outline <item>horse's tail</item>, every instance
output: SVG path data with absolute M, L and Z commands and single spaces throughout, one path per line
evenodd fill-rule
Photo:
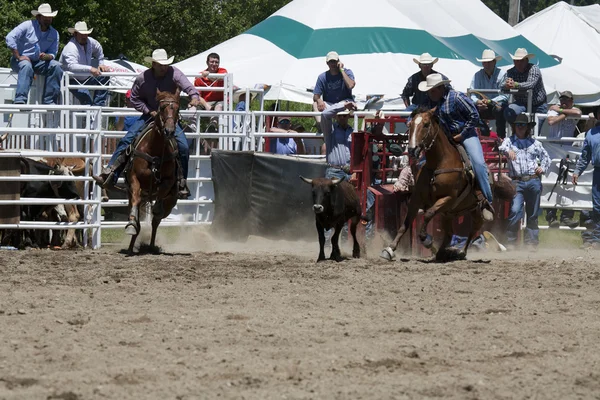
M 495 197 L 503 201 L 510 201 L 515 197 L 516 191 L 514 187 L 510 178 L 505 175 L 500 175 L 499 180 L 494 182 L 493 187 L 494 197 Z

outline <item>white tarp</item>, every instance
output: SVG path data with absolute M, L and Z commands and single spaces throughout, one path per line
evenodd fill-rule
M 206 57 L 211 51 L 221 55 L 221 66 L 233 73 L 235 86 L 252 87 L 258 83 L 270 85 L 272 89 L 267 95 L 267 99 L 283 99 L 307 103 L 312 103 L 312 91 L 318 75 L 326 70 L 325 55 L 329 50 L 336 50 L 346 67 L 352 69 L 356 77 L 355 95 L 361 100 L 370 94 L 385 94 L 387 99 L 399 97 L 409 76 L 419 70 L 412 58 L 427 51 L 441 60 L 433 67 L 451 78 L 455 89 L 466 91 L 474 73 L 482 67 L 476 60 L 485 48 L 491 48 L 504 57 L 498 65 L 506 69 L 512 65 L 509 52 L 513 53 L 518 47 L 524 47 L 538 56 L 533 61 L 540 64 L 548 93 L 570 89 L 577 97 L 600 98 L 600 84 L 584 77 L 573 78 L 574 72 L 547 55 L 526 39 L 490 10 L 479 0 L 371 0 L 367 7 L 361 0 L 344 0 L 342 13 L 339 0 L 295 0 L 246 32 L 190 58 L 174 64 L 188 74 L 194 74 L 206 68 Z
M 581 7 L 572 6 L 564 2 L 559 2 L 533 15 L 514 27 L 518 32 L 534 43 L 546 53 L 559 57 L 562 65 L 570 67 L 575 73 L 562 77 L 570 83 L 564 88 L 570 91 L 569 86 L 588 81 L 592 81 L 597 85 L 597 77 L 600 70 L 600 4 Z M 600 96 L 596 93 L 591 93 L 587 96 L 577 96 L 575 100 L 577 104 L 591 106 L 600 104 Z M 577 89 L 572 92 L 582 94 L 581 89 Z

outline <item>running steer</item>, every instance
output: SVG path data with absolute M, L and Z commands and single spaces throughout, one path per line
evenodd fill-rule
M 359 220 L 366 220 L 366 217 L 361 217 L 361 212 L 359 199 L 353 185 L 341 179 L 334 179 L 320 178 L 310 179 L 300 176 L 303 181 L 312 185 L 313 205 L 313 209 L 315 216 L 320 248 L 317 262 L 325 260 L 324 246 L 325 242 L 325 236 L 324 231 L 335 227 L 335 232 L 331 238 L 332 250 L 330 258 L 338 262 L 343 260 L 338 243 L 339 236 L 343 226 L 346 221 L 351 220 L 351 225 L 350 229 L 353 239 L 353 258 L 360 258 L 360 247 L 356 237 L 356 231 Z

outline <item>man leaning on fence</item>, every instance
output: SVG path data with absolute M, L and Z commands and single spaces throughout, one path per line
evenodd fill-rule
M 498 60 L 502 59 L 502 56 L 497 56 L 493 50 L 487 49 L 483 51 L 481 59 L 477 58 L 477 61 L 481 62 L 483 68 L 476 73 L 473 77 L 470 88 L 474 90 L 500 90 L 505 77 L 505 72 L 496 66 Z M 503 139 L 506 135 L 506 122 L 503 113 L 502 103 L 506 101 L 506 97 L 500 93 L 488 93 L 481 93 L 490 98 L 484 99 L 479 99 L 475 94 L 471 94 L 471 98 L 477 107 L 481 118 L 484 120 L 496 120 L 496 132 Z
M 170 65 L 175 57 L 169 57 L 164 49 L 155 49 L 150 57 L 146 57 L 144 61 L 152 63 L 152 67 L 139 75 L 134 82 L 131 93 L 131 102 L 136 110 L 142 112 L 140 119 L 134 123 L 126 135 L 120 140 L 116 150 L 109 162 L 108 166 L 103 169 L 100 176 L 93 176 L 97 183 L 104 188 L 114 185 L 119 175 L 125 167 L 128 157 L 125 150 L 134 142 L 137 135 L 142 132 L 145 126 L 154 120 L 159 107 L 156 98 L 157 90 L 175 93 L 178 88 L 191 97 L 190 106 L 197 106 L 199 102 L 199 93 L 180 70 Z M 186 183 L 189 160 L 189 146 L 179 122 L 176 126 L 175 135 L 183 177 L 179 181 L 178 197 L 182 199 L 188 198 L 190 193 Z
M 59 60 L 62 66 L 63 70 L 73 73 L 69 83 L 77 85 L 79 84 L 92 85 L 106 85 L 109 81 L 109 77 L 105 76 L 101 76 L 103 71 L 107 73 L 108 69 L 104 64 L 105 59 L 102 46 L 98 41 L 88 35 L 92 33 L 93 29 L 88 27 L 85 21 L 78 21 L 73 28 L 68 28 L 68 30 L 73 36 L 64 48 L 62 52 Z M 106 100 L 108 95 L 108 91 L 99 89 L 95 91 L 93 100 L 88 89 L 80 88 L 76 88 L 71 90 L 74 96 L 81 104 L 97 106 L 106 106 Z M 92 58 L 96 59 L 98 63 L 97 68 L 92 65 Z
M 531 136 L 531 132 L 536 122 L 530 122 L 526 114 L 521 114 L 515 118 L 515 131 L 513 135 L 505 139 L 498 150 L 507 156 L 508 160 L 509 174 L 516 186 L 516 194 L 511 203 L 510 213 L 508 218 L 507 235 L 507 248 L 515 248 L 517 244 L 517 235 L 521 220 L 524 216 L 524 205 L 527 216 L 525 234 L 525 243 L 530 246 L 532 250 L 536 250 L 539 243 L 539 234 L 538 217 L 542 188 L 541 175 L 547 171 L 550 165 L 550 157 L 540 142 Z
M 12 54 L 10 64 L 13 71 L 18 73 L 17 87 L 14 100 L 14 104 L 27 104 L 29 91 L 35 74 L 42 75 L 46 77 L 43 93 L 42 104 L 55 104 L 59 103 L 60 83 L 63 73 L 59 63 L 56 59 L 58 48 L 59 34 L 51 25 L 58 11 L 53 11 L 48 3 L 40 4 L 39 9 L 30 11 L 35 19 L 23 22 L 6 35 L 6 43 Z
M 560 93 L 560 104 L 550 106 L 547 119 L 549 127 L 547 135 L 548 140 L 559 139 L 563 137 L 575 137 L 577 123 L 582 114 L 581 110 L 573 106 L 574 104 L 573 94 L 569 91 L 564 91 Z M 548 209 L 546 215 L 546 219 L 551 228 L 557 228 L 562 224 L 571 228 L 575 228 L 579 225 L 578 221 L 574 219 L 575 211 L 566 209 L 562 210 L 560 218 L 560 223 L 557 219 L 557 209 Z M 571 142 L 566 142 L 566 144 L 571 145 Z
M 513 95 L 514 101 L 505 108 L 504 113 L 505 120 L 510 123 L 514 123 L 516 117 L 522 113 L 528 112 L 527 108 L 528 96 L 527 90 L 532 89 L 532 113 L 544 113 L 548 110 L 546 102 L 546 94 L 540 69 L 538 66 L 530 62 L 531 58 L 535 57 L 533 53 L 528 53 L 526 49 L 522 48 L 518 48 L 514 55 L 510 54 L 513 61 L 514 66 L 507 71 L 505 80 L 503 86 L 506 89 L 516 89 L 522 91 Z
M 585 140 L 583 144 L 581 156 L 575 168 L 572 179 L 573 184 L 577 185 L 580 176 L 591 162 L 593 166 L 592 185 L 592 201 L 593 205 L 592 216 L 593 226 L 582 233 L 582 237 L 584 246 L 588 246 L 596 249 L 600 249 L 600 124 L 586 132 Z M 595 110 L 595 117 L 600 120 L 600 106 Z

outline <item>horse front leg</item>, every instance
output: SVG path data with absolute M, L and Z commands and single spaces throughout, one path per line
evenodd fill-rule
M 439 199 L 435 202 L 433 206 L 426 210 L 424 216 L 424 221 L 421 227 L 419 234 L 419 238 L 422 242 L 423 246 L 429 249 L 433 247 L 433 240 L 432 236 L 427 233 L 427 227 L 429 223 L 439 212 L 444 210 L 444 208 L 450 205 L 454 197 L 448 196 Z
M 151 251 L 157 254 L 159 253 L 159 251 L 155 244 L 155 241 L 158 227 L 163 217 L 164 210 L 164 206 L 163 201 L 157 201 L 154 205 L 152 209 L 153 218 L 152 219 L 152 229 L 151 240 L 150 245 Z
M 477 208 L 471 212 L 472 224 L 472 228 L 464 248 L 461 254 L 461 259 L 466 259 L 468 248 L 482 227 L 484 222 L 481 209 Z
M 421 205 L 421 203 L 419 200 L 418 194 L 414 193 L 411 197 L 409 201 L 407 214 L 402 225 L 398 231 L 394 239 L 390 245 L 382 250 L 380 257 L 392 262 L 395 258 L 395 252 L 401 240 L 404 235 L 409 229 L 413 221 L 416 216 Z
M 437 261 L 445 261 L 449 258 L 456 258 L 457 256 L 455 251 L 452 251 L 452 248 L 448 248 L 452 238 L 453 230 L 453 222 L 454 218 L 452 216 L 444 215 L 443 214 L 442 221 L 443 239 L 441 243 L 437 252 L 435 253 Z

